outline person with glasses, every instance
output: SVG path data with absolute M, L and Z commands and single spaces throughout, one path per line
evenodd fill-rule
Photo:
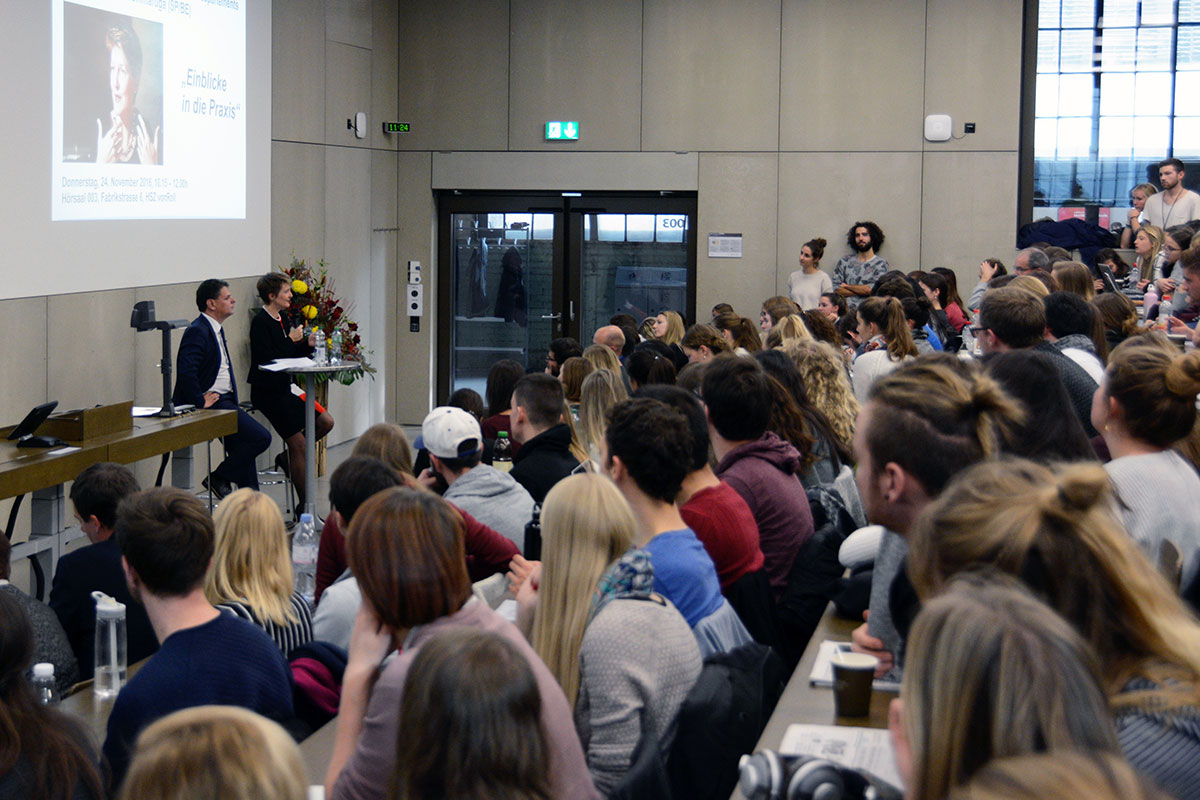
M 558 378 L 562 367 L 568 358 L 582 356 L 583 349 L 581 345 L 576 339 L 569 337 L 561 337 L 551 341 L 545 360 L 544 373 Z

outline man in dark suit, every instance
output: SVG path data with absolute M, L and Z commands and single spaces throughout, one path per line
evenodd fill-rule
M 258 484 L 255 458 L 270 445 L 270 433 L 238 406 L 237 388 L 227 344 L 221 325 L 233 313 L 235 301 L 225 281 L 211 278 L 200 283 L 196 293 L 196 305 L 201 313 L 183 333 L 178 351 L 173 401 L 176 405 L 191 404 L 198 408 L 234 409 L 238 415 L 238 431 L 224 438 L 227 458 L 204 481 L 204 485 L 222 498 L 231 490 L 231 484 L 257 489 Z

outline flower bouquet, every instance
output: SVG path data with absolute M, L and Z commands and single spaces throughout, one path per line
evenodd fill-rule
M 292 298 L 290 310 L 309 327 L 323 330 L 328 345 L 335 330 L 340 331 L 342 338 L 342 359 L 346 362 L 357 362 L 359 367 L 317 377 L 319 381 L 334 379 L 345 385 L 350 385 L 365 374 L 374 374 L 376 370 L 369 363 L 370 350 L 363 349 L 357 323 L 347 314 L 352 307 L 344 304 L 337 295 L 323 259 L 318 261 L 315 269 L 308 266 L 304 260 L 293 255 L 291 264 L 281 270 L 292 280 Z

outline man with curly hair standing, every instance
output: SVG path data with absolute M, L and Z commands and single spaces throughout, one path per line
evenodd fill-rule
M 847 232 L 847 244 L 854 251 L 839 259 L 834 269 L 832 283 L 836 292 L 846 298 L 850 307 L 854 308 L 868 296 L 874 283 L 890 269 L 888 262 L 877 254 L 884 242 L 885 235 L 877 224 L 871 221 L 856 221 Z

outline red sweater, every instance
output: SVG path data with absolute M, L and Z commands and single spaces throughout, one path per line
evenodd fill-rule
M 520 552 L 513 542 L 480 522 L 466 512 L 450 504 L 463 518 L 465 525 L 465 535 L 464 540 L 468 572 L 472 581 L 478 581 L 493 574 L 506 571 L 513 557 Z M 326 519 L 321 533 L 315 579 L 315 602 L 319 602 L 321 595 L 347 568 L 345 538 L 336 521 L 337 517 L 331 513 Z
M 723 591 L 743 576 L 761 569 L 765 561 L 759 545 L 759 530 L 746 501 L 723 480 L 719 486 L 706 488 L 694 494 L 680 509 L 681 516 L 704 546 L 716 568 Z

